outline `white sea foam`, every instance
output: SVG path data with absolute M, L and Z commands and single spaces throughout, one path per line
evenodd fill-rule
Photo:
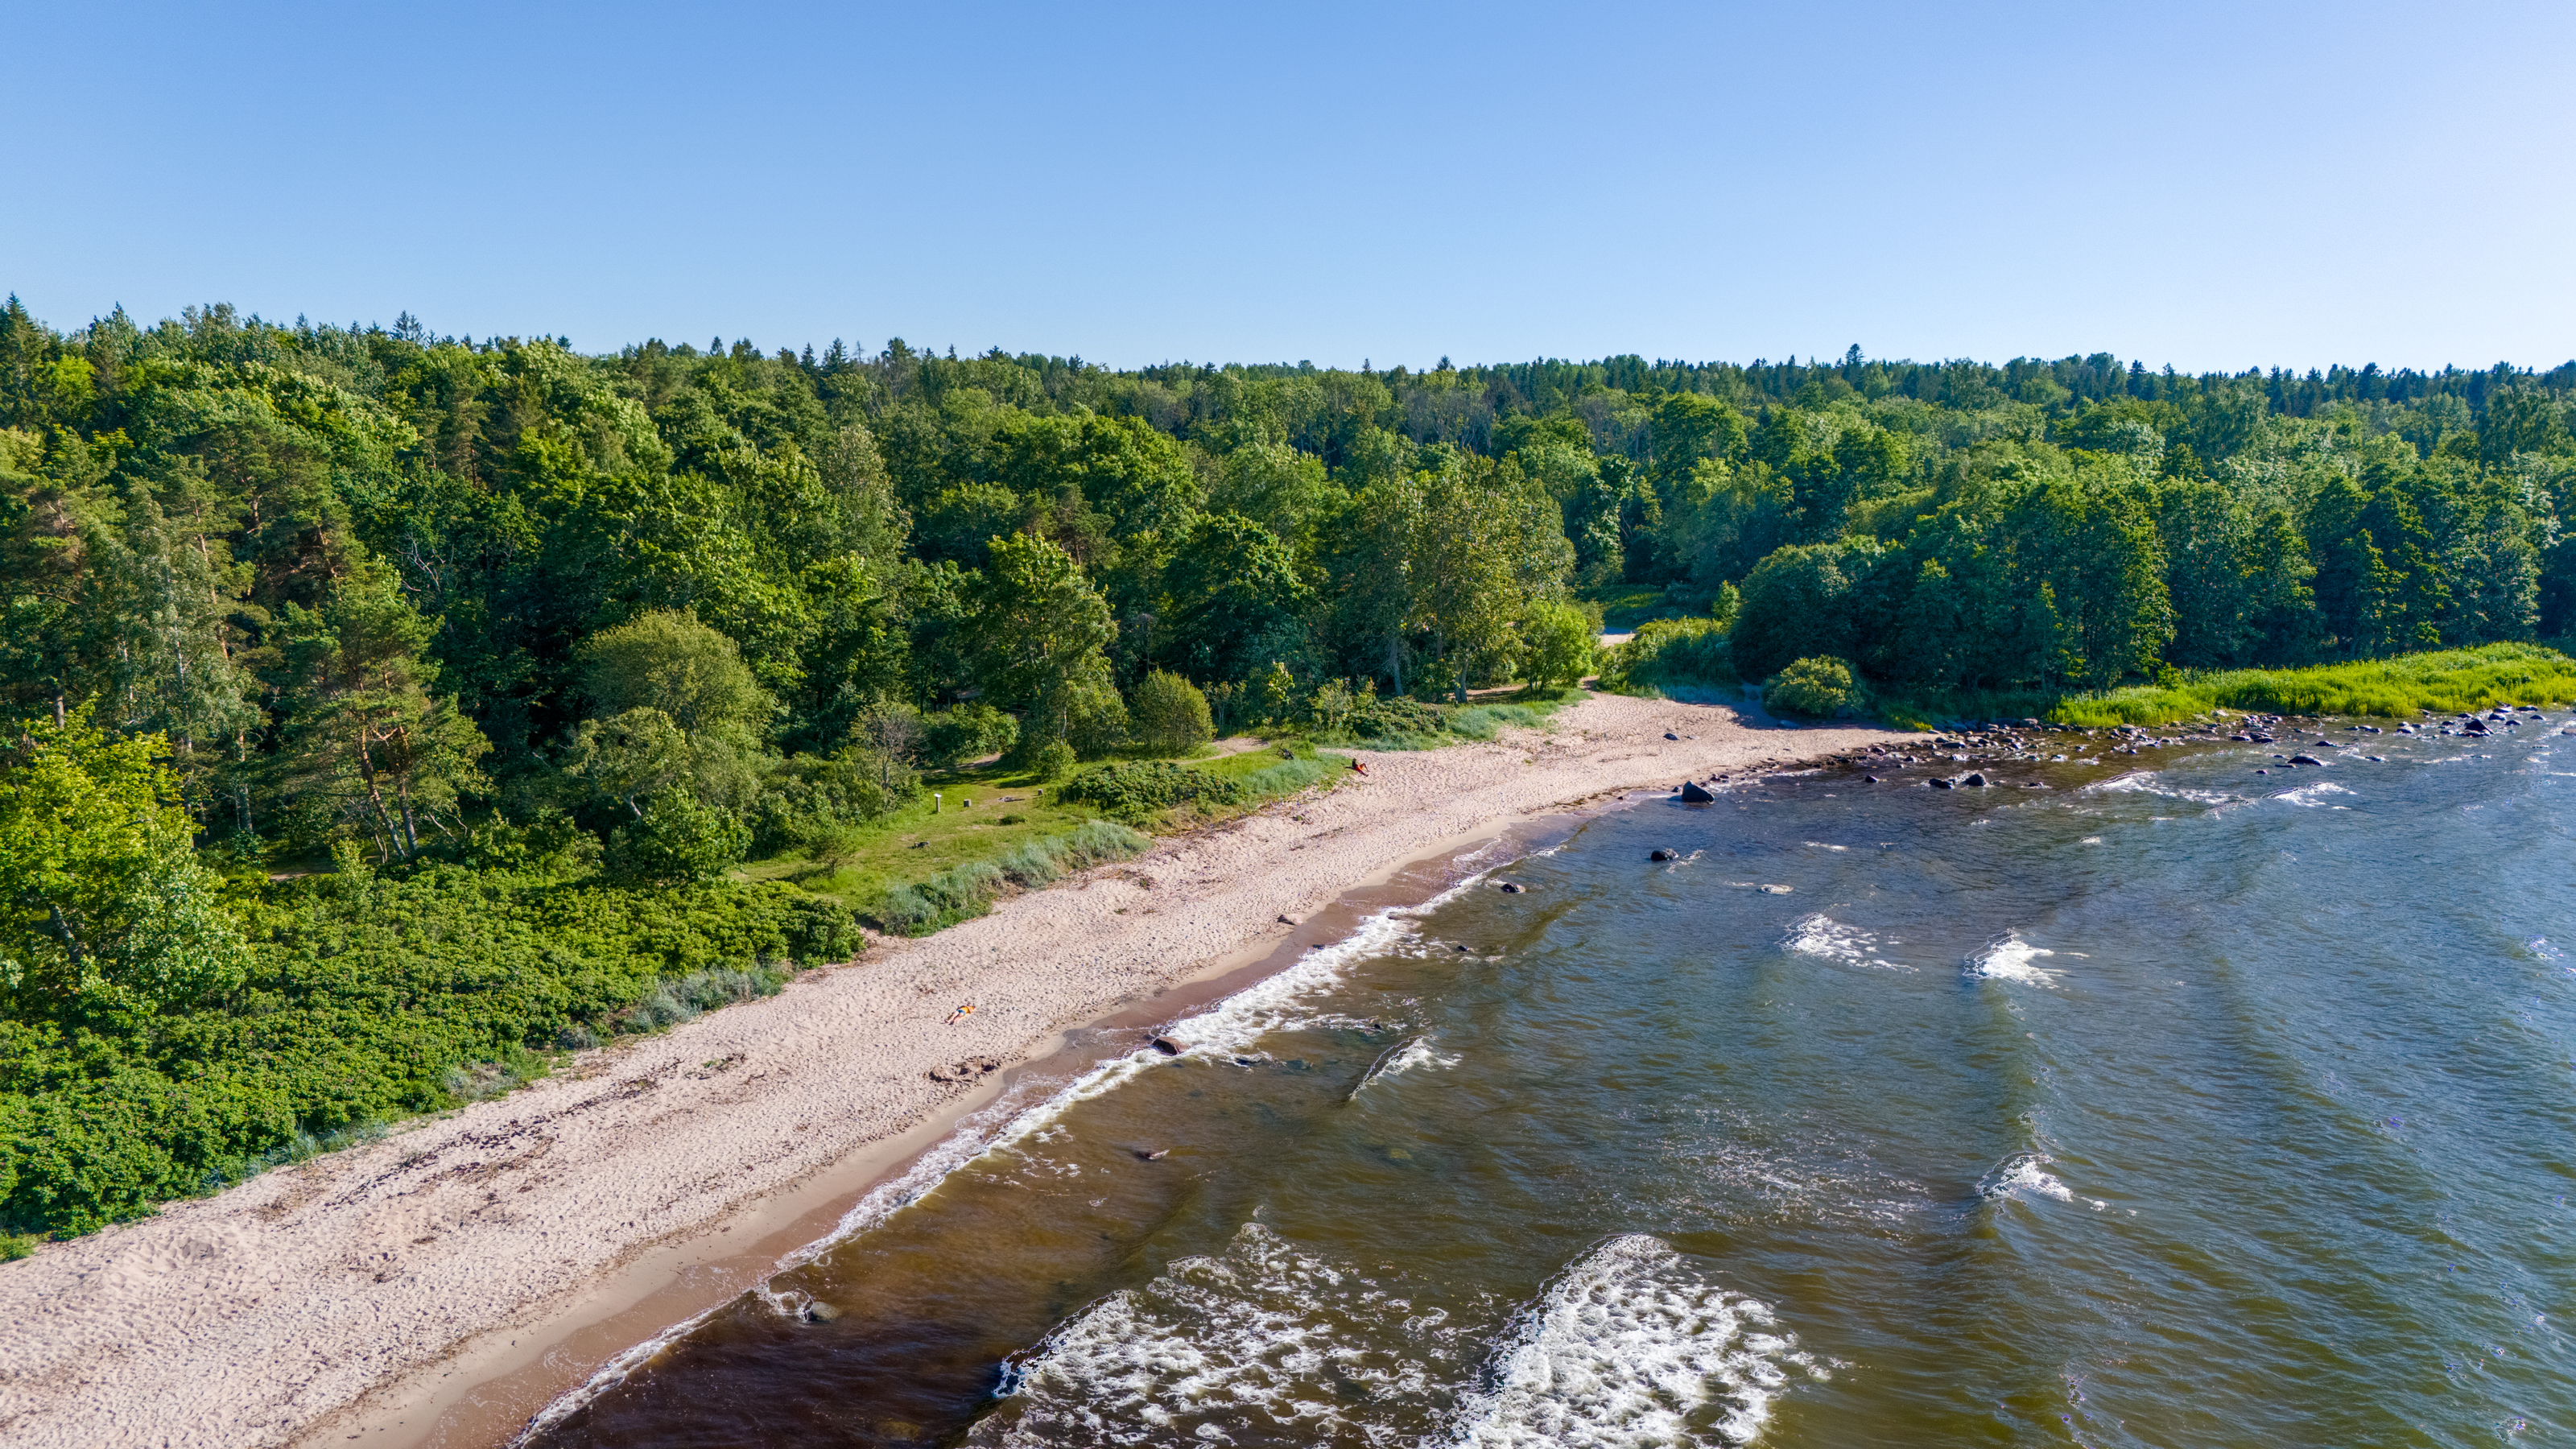
M 1027 1098 L 1044 1087 L 1034 1083 L 963 1119 L 955 1131 L 923 1154 L 904 1173 L 867 1193 L 825 1236 L 789 1252 L 773 1268 L 773 1278 L 815 1261 L 837 1245 L 872 1229 L 928 1193 L 952 1173 L 990 1152 L 1012 1149 L 1043 1132 L 1075 1104 L 1104 1094 L 1173 1059 L 1149 1047 L 1099 1062 L 1035 1103 Z M 1167 1028 L 1162 1035 L 1192 1055 L 1227 1056 L 1248 1051 L 1258 1038 L 1274 1029 L 1315 1024 L 1296 1010 L 1298 999 L 1338 985 L 1349 965 L 1398 949 L 1416 930 L 1415 921 L 1479 884 L 1481 871 L 1416 906 L 1389 908 L 1370 915 L 1342 940 L 1307 954 L 1299 963 Z M 721 1302 L 616 1355 L 583 1383 L 543 1408 L 511 1443 L 519 1446 L 617 1384 L 730 1305 Z M 799 1317 L 810 1301 L 809 1294 L 763 1281 L 749 1292 L 782 1317 Z
M 1457 1055 L 1442 1055 L 1431 1046 L 1431 1036 L 1425 1035 L 1409 1041 L 1377 1074 L 1382 1077 L 1396 1075 L 1415 1068 L 1425 1066 L 1443 1068 L 1457 1065 L 1462 1059 Z
M 2328 802 L 2325 798 L 2332 795 L 2353 796 L 2356 792 L 2328 781 L 2321 781 L 2276 793 L 2268 797 L 2274 800 L 2313 809 Z
M 2107 1201 L 2096 1198 L 2079 1198 L 2065 1183 L 2043 1168 L 2051 1160 L 2039 1152 L 2019 1153 L 2005 1160 L 1978 1185 L 1981 1196 L 1991 1201 L 2021 1193 L 2034 1193 L 2062 1202 L 2082 1201 L 2097 1213 L 2108 1209 Z M 2129 1216 L 2136 1216 L 2136 1210 L 2130 1209 Z
M 2036 958 L 2053 957 L 2055 952 L 2025 943 L 2016 933 L 2007 932 L 1966 963 L 1965 974 L 1972 978 L 2014 981 L 2034 985 L 2054 987 L 2064 972 L 2037 966 Z
M 2134 770 L 2112 778 L 2094 782 L 2080 788 L 2078 794 L 2104 794 L 2143 793 L 2217 806 L 2238 802 L 2242 797 L 2221 791 L 2173 785 L 2155 770 Z
M 2033 1193 L 2059 1201 L 2072 1202 L 2075 1194 L 2060 1180 L 2043 1169 L 2048 1158 L 2034 1152 L 2025 1152 L 2007 1158 L 1981 1181 L 1978 1188 L 1981 1197 L 1993 1201 L 2016 1195 Z
M 1310 1442 L 1377 1442 L 1380 1420 L 1432 1413 L 1446 1384 L 1463 1372 L 1468 1343 L 1442 1310 L 1418 1308 L 1352 1269 L 1299 1249 L 1259 1223 L 1245 1224 L 1220 1256 L 1180 1259 L 1145 1287 L 1116 1292 L 1096 1302 L 1005 1367 L 998 1393 L 1006 1408 L 979 1424 L 967 1443 L 1004 1449 L 1071 1444 L 1123 1446 L 1232 1441 L 1229 1429 Z
M 1777 1327 L 1770 1307 L 1704 1281 L 1667 1245 L 1647 1235 L 1612 1238 L 1573 1265 L 1517 1321 L 1484 1386 L 1464 1397 L 1449 1443 L 1459 1449 L 1699 1445 L 1706 1442 L 1691 1425 L 1715 1411 L 1717 1435 L 1729 1443 L 1744 1443 L 1757 1434 L 1794 1369 L 1821 1380 L 1828 1374 Z
M 1461 1057 L 1440 1054 L 1432 1048 L 1430 1035 L 1422 1034 L 1402 1042 L 1382 1053 L 1344 1100 L 1356 1100 L 1362 1091 L 1380 1080 L 1423 1066 L 1446 1067 L 1458 1065 Z
M 1783 950 L 1844 964 L 1903 970 L 1911 970 L 1887 959 L 1878 951 L 1880 939 L 1876 934 L 1835 920 L 1821 913 L 1814 913 L 1794 921 L 1782 943 Z

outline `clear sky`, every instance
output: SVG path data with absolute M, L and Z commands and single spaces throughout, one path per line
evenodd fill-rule
M 496 5 L 440 5 L 29 5 L 13 11 L 0 284 L 57 327 L 123 306 L 145 320 L 218 299 L 273 317 L 389 322 L 408 309 L 440 334 L 567 334 L 584 351 L 662 339 L 1027 349 L 1127 365 L 1177 359 L 1416 365 L 1627 353 L 1700 360 L 1840 354 L 1991 359 L 2101 351 L 2184 368 L 2557 364 L 2576 354 L 2576 4 L 1787 5 Z

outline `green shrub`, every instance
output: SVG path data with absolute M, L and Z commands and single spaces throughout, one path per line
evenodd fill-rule
M 1117 819 L 1140 822 L 1183 802 L 1220 806 L 1246 804 L 1251 794 L 1242 783 L 1200 769 L 1164 761 L 1137 761 L 1090 767 L 1073 776 L 1059 791 L 1058 798 L 1066 803 L 1091 804 Z
M 1448 707 L 1403 696 L 1369 697 L 1350 710 L 1340 733 L 1357 742 L 1389 744 L 1399 748 L 1414 747 L 1426 741 L 1435 741 L 1447 732 Z
M 1708 685 L 1734 683 L 1737 677 L 1726 623 L 1712 618 L 1650 620 L 1640 625 L 1632 638 L 1613 647 L 1600 668 L 1601 687 L 1617 692 L 1637 693 L 1662 685 Z
M 1559 600 L 1540 599 L 1531 603 L 1522 628 L 1530 650 L 1525 669 L 1530 678 L 1543 684 L 1573 684 L 1592 669 L 1600 626 L 1598 611 Z
M 1135 686 L 1129 712 L 1135 742 L 1151 754 L 1183 755 L 1214 736 L 1210 706 L 1204 694 L 1182 676 L 1158 669 L 1150 672 Z
M 1072 746 L 1060 740 L 1046 742 L 1035 751 L 1028 765 L 1029 773 L 1040 782 L 1053 782 L 1062 779 L 1074 769 L 1078 762 Z
M 978 702 L 964 704 L 923 716 L 921 751 L 925 759 L 936 768 L 953 769 L 984 757 L 1008 752 L 1017 743 L 1019 731 L 1014 717 L 990 705 Z
M 1864 696 L 1849 662 L 1827 655 L 1796 660 L 1780 671 L 1764 692 L 1764 702 L 1771 710 L 1824 720 L 1861 707 Z
M 641 819 L 619 828 L 611 837 L 606 854 L 609 870 L 622 880 L 669 885 L 706 883 L 743 859 L 752 844 L 752 830 L 729 810 L 700 803 L 683 791 L 671 791 L 653 799 Z

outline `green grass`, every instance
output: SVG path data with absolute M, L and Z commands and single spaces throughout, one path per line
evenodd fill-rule
M 2082 693 L 1972 692 L 1880 697 L 1881 716 L 1898 725 L 1931 726 L 1947 720 L 2036 718 L 2086 727 L 2166 724 L 2224 709 L 2255 713 L 2409 719 L 2419 712 L 2452 713 L 2503 703 L 2562 703 L 2576 701 L 2576 660 L 2551 648 L 2527 644 L 2494 645 L 2292 669 L 2216 671 L 2186 674 L 2179 682 Z
M 1150 837 L 1088 804 L 1061 799 L 1063 783 L 1041 784 L 1026 774 L 992 767 L 936 776 L 930 786 L 943 797 L 935 808 L 927 795 L 866 826 L 846 852 L 828 861 L 791 853 L 750 864 L 742 872 L 753 879 L 784 879 L 813 894 L 837 899 L 890 932 L 919 935 L 983 913 L 1005 890 L 1037 888 L 1085 866 L 1141 852 Z M 1341 762 L 1317 757 L 1312 744 L 1301 740 L 1272 745 L 1227 755 L 1205 752 L 1185 764 L 1241 786 L 1236 803 L 1217 807 L 1185 805 L 1133 821 L 1147 833 L 1205 823 L 1340 777 Z

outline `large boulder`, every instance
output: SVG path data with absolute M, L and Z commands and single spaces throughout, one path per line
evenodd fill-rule
M 1695 781 L 1684 781 L 1680 788 L 1680 799 L 1686 803 L 1713 803 L 1716 797 L 1709 791 Z

